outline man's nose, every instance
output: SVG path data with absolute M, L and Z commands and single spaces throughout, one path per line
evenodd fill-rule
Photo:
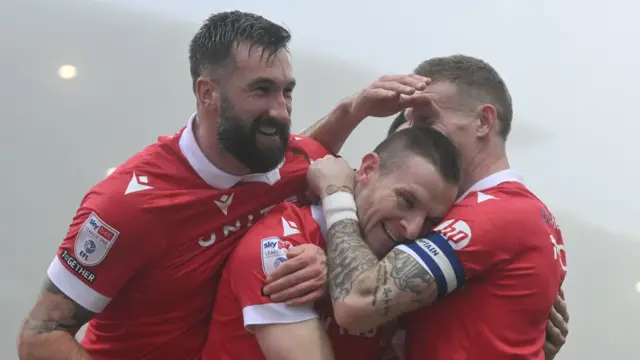
M 282 94 L 276 98 L 269 110 L 269 116 L 280 121 L 285 124 L 290 125 L 291 119 L 290 121 L 290 117 L 291 109 L 289 103 Z
M 412 240 L 417 239 L 420 235 L 423 227 L 424 217 L 418 216 L 413 216 L 404 220 L 403 220 L 402 224 L 404 229 L 406 239 Z

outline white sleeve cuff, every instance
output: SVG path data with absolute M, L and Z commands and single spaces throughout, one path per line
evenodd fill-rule
M 64 294 L 83 307 L 94 313 L 100 313 L 110 301 L 112 299 L 99 293 L 87 285 L 69 270 L 62 263 L 57 255 L 48 268 L 47 273 L 49 278 Z M 76 271 L 81 275 L 81 271 L 89 272 L 83 268 L 72 259 L 69 260 L 74 262 L 69 266 L 75 266 Z
M 245 328 L 254 325 L 283 324 L 301 322 L 319 317 L 314 308 L 313 304 L 309 304 L 297 306 L 293 306 L 282 303 L 268 303 L 266 304 L 252 305 L 243 308 L 243 315 Z

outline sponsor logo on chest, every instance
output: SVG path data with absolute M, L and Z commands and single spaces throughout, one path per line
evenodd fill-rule
M 217 242 L 239 235 L 243 234 L 277 204 L 273 204 L 259 210 L 245 214 L 238 218 L 227 220 L 221 226 L 217 226 L 212 233 L 210 233 L 208 237 L 202 237 L 198 239 L 198 244 L 203 247 L 208 247 L 213 245 Z M 297 203 L 299 198 L 295 195 L 284 200 L 284 202 L 288 202 Z

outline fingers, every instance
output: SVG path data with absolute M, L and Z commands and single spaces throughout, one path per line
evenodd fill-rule
M 316 276 L 318 272 L 311 268 L 307 268 L 287 276 L 268 286 L 275 285 L 278 281 L 283 284 L 280 291 L 274 291 L 265 287 L 264 291 L 265 295 L 271 294 L 270 297 L 272 301 L 276 302 L 291 301 L 298 298 L 305 299 L 309 295 L 319 290 L 324 292 L 324 285 L 326 281 L 326 274 L 318 276 Z
M 287 305 L 298 305 L 309 304 L 314 302 L 322 298 L 325 294 L 324 288 L 319 288 L 304 296 L 295 298 L 286 302 Z
M 268 275 L 267 280 L 269 284 L 265 289 L 265 293 L 268 295 L 274 292 L 282 291 L 286 286 L 282 284 L 281 280 L 289 275 L 298 271 L 306 267 L 308 263 L 302 258 L 295 258 L 295 255 L 301 251 L 294 247 L 286 254 L 289 260 L 282 263 Z
M 552 325 L 559 331 L 563 338 L 567 336 L 569 331 L 568 326 L 563 317 L 554 309 L 552 309 L 549 315 L 549 319 Z
M 326 258 L 323 251 L 319 247 L 309 244 L 304 244 L 290 250 L 287 254 L 288 261 L 284 262 L 269 275 L 267 279 L 269 283 L 263 290 L 264 295 L 271 296 L 273 301 L 286 301 L 301 297 L 311 293 L 320 288 L 324 288 L 327 277 L 326 262 Z
M 545 354 L 545 358 L 548 359 L 552 358 L 558 353 L 559 349 L 558 349 L 552 344 L 547 341 L 544 343 L 543 350 Z
M 555 327 L 551 321 L 548 320 L 546 330 L 546 340 L 551 344 L 557 349 L 563 346 L 566 341 L 566 338 L 559 329 Z
M 399 101 L 401 108 L 406 109 L 406 108 L 423 107 L 429 107 L 436 111 L 437 109 L 435 104 L 432 98 L 432 95 L 426 93 L 421 92 L 415 93 L 411 95 L 401 95 Z
M 396 82 L 415 89 L 418 90 L 423 90 L 431 80 L 429 78 L 414 74 L 404 74 L 402 75 L 386 75 L 379 78 L 378 82 Z
M 418 91 L 424 90 L 429 82 L 429 79 L 416 75 L 412 74 L 410 75 L 390 75 L 384 76 L 370 86 L 371 89 L 377 89 L 394 92 L 394 93 L 404 95 L 411 95 Z
M 562 318 L 565 323 L 569 323 L 569 314 L 567 308 L 566 302 L 565 302 L 563 294 L 561 293 L 554 303 L 553 308 Z

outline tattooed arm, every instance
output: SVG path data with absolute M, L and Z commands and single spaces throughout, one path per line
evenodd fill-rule
M 55 360 L 90 360 L 91 358 L 79 344 L 74 337 L 78 330 L 93 317 L 93 313 L 79 305 L 63 293 L 51 280 L 47 279 L 35 305 L 24 322 L 18 339 L 18 351 L 20 360 L 36 360 L 40 359 Z
M 364 241 L 357 220 L 340 220 L 329 228 L 326 240 L 330 289 L 336 320 L 341 326 L 353 331 L 365 331 L 387 322 L 402 314 L 434 302 L 438 295 L 436 283 L 432 275 L 410 255 L 396 248 L 379 262 Z

